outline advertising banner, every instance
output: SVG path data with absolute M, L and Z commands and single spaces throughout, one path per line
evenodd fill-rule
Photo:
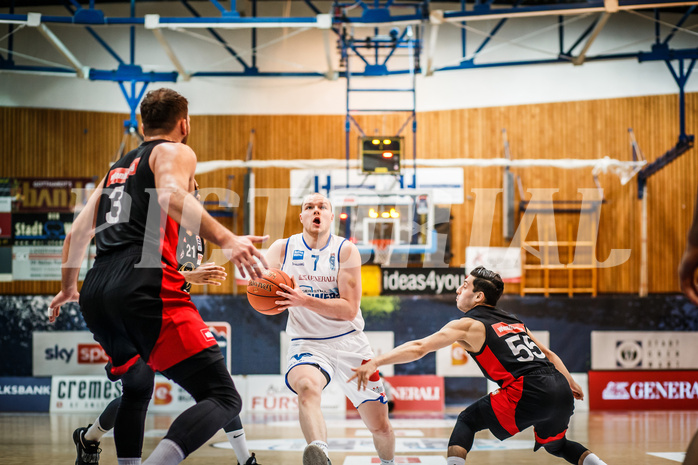
M 698 410 L 698 371 L 655 371 L 643 370 L 641 371 L 589 371 L 589 410 Z
M 49 408 L 51 388 L 51 378 L 17 377 L 0 377 L 0 412 L 48 412 Z
M 698 357 L 694 356 L 698 353 L 698 332 L 676 331 L 591 331 L 591 370 L 619 370 L 694 369 L 698 369 Z
M 87 331 L 34 331 L 32 335 L 33 376 L 70 375 L 106 375 L 104 367 L 108 360 L 107 355 L 99 344 L 95 341 L 91 332 Z M 225 360 L 228 371 L 230 371 L 231 333 L 230 323 L 215 321 L 206 323 L 219 344 Z
M 108 359 L 101 346 L 94 340 L 91 331 L 34 331 L 32 339 L 33 376 L 69 375 L 106 375 L 104 367 Z
M 78 212 L 86 202 L 95 186 L 93 178 L 17 178 L 12 180 L 12 193 L 15 199 L 14 212 L 56 212 L 73 213 L 77 204 Z M 73 189 L 77 190 L 73 196 Z
M 465 278 L 464 270 L 461 268 L 382 268 L 382 295 L 398 295 L 402 294 L 419 295 L 453 295 L 463 282 Z
M 112 382 L 104 375 L 102 376 L 53 376 L 51 380 L 50 411 L 72 412 L 101 411 L 114 399 L 121 396 L 122 390 L 121 381 Z
M 444 410 L 445 406 L 444 378 L 440 376 L 430 375 L 398 375 L 385 378 L 394 388 L 392 392 L 395 405 L 395 411 L 433 411 L 440 412 Z
M 288 388 L 285 382 L 285 375 L 250 375 L 245 378 L 249 386 L 243 399 L 244 412 L 267 413 L 298 412 L 298 404 L 297 395 Z M 344 412 L 346 398 L 337 382 L 332 382 L 323 390 L 321 402 L 323 412 Z
M 438 376 L 451 377 L 484 377 L 480 369 L 477 364 L 459 343 L 453 343 L 451 346 L 440 349 L 436 352 L 436 373 Z M 549 347 L 549 331 L 531 331 L 534 337 L 547 347 Z

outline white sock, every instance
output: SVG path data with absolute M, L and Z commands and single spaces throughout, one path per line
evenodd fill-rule
M 146 460 L 143 465 L 177 465 L 186 458 L 184 453 L 178 445 L 174 441 L 167 439 L 163 439 L 157 446 Z
M 102 428 L 99 422 L 99 417 L 94 422 L 88 429 L 85 433 L 84 436 L 85 439 L 91 441 L 100 441 L 101 437 L 108 431 Z
M 141 459 L 142 458 L 139 457 L 135 458 L 118 458 L 117 461 L 118 461 L 118 465 L 141 465 Z
M 235 453 L 238 463 L 244 465 L 251 456 L 247 446 L 244 429 L 241 429 L 225 433 Z
M 465 463 L 465 459 L 460 457 L 454 456 L 449 456 L 447 459 L 447 465 L 464 465 Z
M 583 462 L 583 465 L 606 465 L 606 463 L 602 461 L 599 457 L 592 453 L 585 457 L 585 458 Z
M 380 459 L 381 461 L 381 465 L 395 465 L 394 458 L 389 460 Z
M 329 447 L 327 443 L 319 440 L 314 440 L 316 441 L 312 441 L 309 445 L 314 445 L 320 447 L 327 456 L 329 459 Z

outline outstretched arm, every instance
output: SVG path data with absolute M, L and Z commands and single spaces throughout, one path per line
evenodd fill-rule
M 468 340 L 468 334 L 476 329 L 477 322 L 468 318 L 464 318 L 450 322 L 435 333 L 422 339 L 410 341 L 399 346 L 386 353 L 375 358 L 358 367 L 352 369 L 355 373 L 347 382 L 357 379 L 358 389 L 365 389 L 368 382 L 368 378 L 377 370 L 379 366 L 410 362 L 421 358 L 427 354 L 448 346 L 459 340 Z
M 79 271 L 82 264 L 86 249 L 95 233 L 96 215 L 105 179 L 102 179 L 84 207 L 80 212 L 72 225 L 71 230 L 65 237 L 62 252 L 61 285 L 61 290 L 52 300 L 49 306 L 49 322 L 54 323 L 60 312 L 61 306 L 69 302 L 78 301 L 79 297 L 78 288 L 78 281 Z
M 214 219 L 190 193 L 193 189 L 196 164 L 196 155 L 187 145 L 176 143 L 167 143 L 156 146 L 150 160 L 151 168 L 154 174 L 159 204 L 171 218 L 188 230 L 195 231 L 203 238 L 219 245 L 226 256 L 236 266 L 244 277 L 247 271 L 251 277 L 262 277 L 262 267 L 267 267 L 266 260 L 254 245 L 267 239 L 267 237 L 253 236 L 237 236 Z M 261 262 L 261 267 L 257 261 Z

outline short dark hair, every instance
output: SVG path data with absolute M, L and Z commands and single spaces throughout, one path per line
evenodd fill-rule
M 481 266 L 471 270 L 470 275 L 475 278 L 472 283 L 473 292 L 483 292 L 485 299 L 485 304 L 495 306 L 497 302 L 503 293 L 504 285 L 501 276 L 497 273 L 489 270 Z
M 188 117 L 188 103 L 187 99 L 172 89 L 165 88 L 161 88 L 147 93 L 140 105 L 141 118 L 145 135 L 150 135 L 153 133 L 168 133 L 172 131 L 180 119 Z

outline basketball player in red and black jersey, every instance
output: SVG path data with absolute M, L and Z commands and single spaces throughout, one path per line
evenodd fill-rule
M 56 314 L 64 303 L 79 300 L 85 322 L 110 359 L 113 377 L 123 375 L 141 358 L 154 371 L 159 371 L 189 392 L 197 403 L 175 419 L 165 436 L 144 464 L 176 465 L 203 444 L 240 412 L 241 399 L 226 368 L 217 342 L 201 318 L 188 293 L 183 290 L 184 278 L 178 271 L 176 252 L 181 226 L 220 246 L 223 252 L 243 274 L 248 273 L 253 277 L 260 276 L 267 262 L 253 244 L 267 239 L 255 236 L 237 236 L 215 221 L 189 193 L 194 190 L 196 155 L 185 143 L 190 131 L 187 99 L 167 88 L 148 92 L 140 106 L 144 139 L 143 143 L 114 164 L 78 216 L 64 242 L 61 292 L 50 303 L 52 316 Z M 119 450 L 128 450 L 133 440 L 126 438 L 135 431 L 142 436 L 142 424 L 137 415 L 122 415 L 129 408 L 143 404 L 124 390 L 115 425 L 115 442 L 120 465 L 140 465 L 140 457 L 122 455 Z M 93 267 L 87 274 L 81 292 L 77 292 L 77 278 L 86 248 L 92 236 L 96 236 L 97 256 Z
M 501 441 L 529 427 L 534 426 L 535 450 L 543 447 L 550 453 L 577 465 L 604 465 L 602 461 L 583 446 L 566 438 L 566 432 L 574 407 L 574 398 L 583 399 L 582 389 L 573 379 L 559 357 L 536 339 L 519 319 L 495 306 L 503 291 L 503 283 L 499 275 L 479 266 L 471 272 L 457 292 L 457 306 L 466 316 L 450 322 L 437 332 L 423 339 L 408 342 L 354 369 L 355 374 L 350 380 L 357 378 L 359 389 L 365 388 L 368 377 L 381 365 L 411 362 L 429 353 L 457 342 L 469 352 L 487 378 L 497 383 L 500 389 L 480 399 L 460 413 L 449 442 L 448 451 L 448 465 L 463 465 L 473 444 L 475 432 L 488 429 Z

